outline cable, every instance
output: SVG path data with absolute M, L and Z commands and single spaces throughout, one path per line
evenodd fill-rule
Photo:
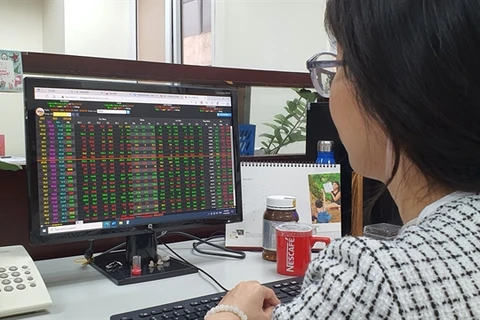
M 206 239 L 202 239 L 194 235 L 179 231 L 170 231 L 161 237 L 172 235 L 179 235 L 197 241 L 192 244 L 194 250 L 201 254 L 217 256 L 224 257 L 239 259 L 245 259 L 246 255 L 244 252 L 226 248 L 227 247 L 221 246 L 208 241 L 217 238 L 220 236 L 212 236 Z M 208 251 L 197 248 L 202 244 L 206 244 L 218 249 L 227 253 L 216 252 L 212 251 Z
M 230 249 L 224 247 L 210 242 L 209 241 L 223 237 L 225 235 L 221 232 L 216 232 L 211 236 L 205 239 L 202 239 L 194 235 L 179 231 L 173 231 L 169 232 L 163 231 L 155 238 L 159 239 L 169 235 L 178 235 L 183 236 L 190 239 L 197 240 L 192 245 L 195 251 L 201 254 L 216 256 L 239 259 L 245 259 L 246 255 L 244 252 Z M 94 256 L 93 245 L 95 240 L 91 240 L 89 247 L 84 253 L 85 261 L 81 264 L 84 266 L 92 263 L 94 259 L 124 247 L 127 242 L 123 242 L 109 249 Z M 229 253 L 223 253 L 205 250 L 197 248 L 202 244 L 206 244 L 223 251 L 227 252 Z M 220 284 L 216 283 L 221 287 L 223 288 Z M 163 241 L 161 242 L 166 245 Z M 213 281 L 217 280 L 212 279 Z M 150 231 L 154 232 L 153 230 Z
M 163 245 L 180 260 L 186 264 L 194 268 L 198 271 L 203 273 L 204 274 L 209 278 L 218 286 L 223 290 L 226 292 L 230 291 L 222 285 L 212 276 L 207 272 L 201 268 L 200 268 L 189 262 L 178 254 L 171 248 L 166 243 L 162 242 Z
M 81 261 L 83 266 L 90 264 L 94 261 L 94 259 L 104 255 L 121 248 L 127 243 L 123 242 L 105 251 L 98 254 L 99 255 L 94 256 L 93 246 L 94 240 L 90 240 L 90 244 L 89 248 L 85 251 L 84 255 L 85 261 Z M 75 262 L 80 262 L 80 260 L 76 258 Z
M 81 263 L 83 267 L 93 262 L 93 258 L 94 250 L 93 251 L 94 240 L 90 240 L 89 242 L 89 246 L 86 250 L 84 254 L 84 256 L 85 260 L 77 259 L 74 261 L 77 263 Z
M 228 254 L 222 254 L 215 251 L 209 251 L 197 248 L 203 244 L 207 244 L 213 246 L 211 242 L 211 240 L 220 239 L 225 239 L 225 235 L 217 235 L 215 236 L 211 236 L 207 238 L 202 242 L 198 241 L 192 243 L 192 246 L 195 251 L 201 254 L 219 256 L 227 257 L 231 257 L 237 259 L 244 259 L 245 257 L 245 253 L 231 250 L 232 249 L 226 249 L 225 247 L 221 246 L 222 250 L 233 253 L 232 255 Z M 239 254 L 236 257 L 235 254 Z
M 202 239 L 193 235 L 183 232 L 178 231 L 168 232 L 164 231 L 156 237 L 157 241 L 159 240 L 166 248 L 180 260 L 200 272 L 204 274 L 214 282 L 219 287 L 226 292 L 230 291 L 217 281 L 214 277 L 204 270 L 191 263 L 182 257 L 163 241 L 162 238 L 168 235 L 179 235 L 198 241 L 193 243 L 193 249 L 202 254 L 226 257 L 240 259 L 244 259 L 247 255 L 243 252 L 233 250 L 208 242 L 215 239 L 222 238 L 226 235 L 215 233 L 206 239 Z M 94 259 L 119 249 L 125 246 L 126 242 L 123 242 L 101 253 L 94 257 L 94 253 L 93 248 L 94 240 L 91 240 L 89 246 L 84 253 L 85 261 L 81 264 L 84 266 L 92 263 Z M 202 244 L 207 244 L 218 249 L 231 253 L 231 254 L 206 251 L 197 248 Z
M 104 255 L 116 250 L 121 249 L 124 245 L 125 247 L 126 242 L 123 242 L 105 251 L 100 253 L 96 256 L 93 258 L 97 258 Z

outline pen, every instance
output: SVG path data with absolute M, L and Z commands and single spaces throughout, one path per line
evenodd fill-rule
M 13 156 L 0 156 L 1 159 L 11 158 Z

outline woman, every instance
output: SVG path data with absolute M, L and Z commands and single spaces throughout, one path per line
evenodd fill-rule
M 332 209 L 336 209 L 340 210 L 341 208 L 341 194 L 340 187 L 338 182 L 333 182 L 332 185 L 333 191 L 329 192 L 330 196 L 332 197 L 332 201 L 327 203 L 326 200 L 325 190 L 323 188 L 322 191 L 323 201 L 325 204 L 325 208 L 329 210 Z
M 309 63 L 316 87 L 323 96 L 330 94 L 330 111 L 353 168 L 358 173 L 385 183 L 399 209 L 404 225 L 399 236 L 392 242 L 363 238 L 344 237 L 333 242 L 312 261 L 306 274 L 300 295 L 288 304 L 281 304 L 272 292 L 256 282 L 243 282 L 225 296 L 220 304 L 236 306 L 250 319 L 378 319 L 480 319 L 480 194 L 480 101 L 480 0 L 328 0 L 326 11 L 326 27 L 337 42 L 337 63 L 319 63 L 320 55 Z M 318 76 L 329 72 L 330 79 L 335 71 L 326 67 L 338 65 L 330 88 L 327 82 L 318 82 Z M 221 312 L 208 317 L 207 320 L 239 318 L 232 312 Z
M 332 183 L 333 191 L 330 192 L 330 194 L 332 198 L 332 202 L 340 206 L 341 204 L 341 194 L 340 189 L 339 182 L 335 181 Z

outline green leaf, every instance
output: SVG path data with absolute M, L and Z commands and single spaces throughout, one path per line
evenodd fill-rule
M 272 134 L 267 133 L 263 133 L 259 135 L 259 137 L 263 137 L 267 138 L 271 140 L 272 140 L 276 137 Z
M 300 88 L 292 88 L 292 90 L 296 92 L 298 95 L 302 89 Z
M 297 121 L 301 120 L 302 116 L 301 114 L 295 114 L 293 115 L 294 117 Z
M 279 120 L 281 121 L 285 121 L 286 119 L 286 117 L 282 114 L 278 114 L 274 116 L 274 118 Z
M 279 114 L 274 117 L 276 119 L 277 119 L 282 122 L 282 126 L 285 125 L 287 125 L 293 127 L 293 125 L 284 115 L 280 114 Z M 278 121 L 275 122 L 279 123 Z
M 277 130 L 279 127 L 277 125 L 268 123 L 263 123 L 263 125 L 267 126 L 275 130 Z
M 297 104 L 293 101 L 287 101 L 287 105 L 290 112 L 292 112 L 296 110 L 297 108 Z
M 299 112 L 304 112 L 306 109 L 306 103 L 302 102 L 300 102 L 297 107 L 297 110 L 301 111 Z
M 278 143 L 281 143 L 283 139 L 281 134 L 280 129 L 278 129 L 274 131 L 275 137 Z
M 304 135 L 300 132 L 295 132 L 290 135 L 290 138 L 292 141 L 293 142 L 305 141 L 306 140 L 306 136 Z
M 268 149 L 269 146 L 268 143 L 267 143 L 264 141 L 261 142 L 263 146 L 264 146 Z
M 15 164 L 11 164 L 6 162 L 0 161 L 0 170 L 15 171 L 21 170 L 23 168 L 20 166 Z
M 306 113 L 305 111 L 302 111 L 299 107 L 296 112 L 294 114 L 301 117 L 301 118 L 304 117 L 305 117 Z
M 317 95 L 315 92 L 311 92 L 311 91 L 306 89 L 302 89 L 298 91 L 297 94 L 304 99 L 309 102 L 313 102 L 317 100 Z
M 299 107 L 296 112 L 295 113 L 295 114 L 303 117 L 306 113 L 305 111 L 302 111 Z
M 280 127 L 288 126 L 289 127 L 293 127 L 294 125 L 294 124 L 290 122 L 287 118 L 288 117 L 283 116 L 283 120 L 275 119 L 273 120 L 277 123 L 280 124 Z M 291 118 L 292 116 L 293 115 L 289 115 L 288 118 Z

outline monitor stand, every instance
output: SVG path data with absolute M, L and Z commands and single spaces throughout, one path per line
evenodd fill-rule
M 123 285 L 143 282 L 178 276 L 195 273 L 198 272 L 196 268 L 176 259 L 171 258 L 167 261 L 157 263 L 158 259 L 157 250 L 157 241 L 155 232 L 149 232 L 149 233 L 131 236 L 127 236 L 126 246 L 126 250 L 112 252 L 95 258 L 91 265 L 117 285 Z M 141 274 L 135 276 L 131 274 L 132 257 L 139 254 L 142 258 L 142 270 Z M 149 264 L 152 260 L 153 265 Z

